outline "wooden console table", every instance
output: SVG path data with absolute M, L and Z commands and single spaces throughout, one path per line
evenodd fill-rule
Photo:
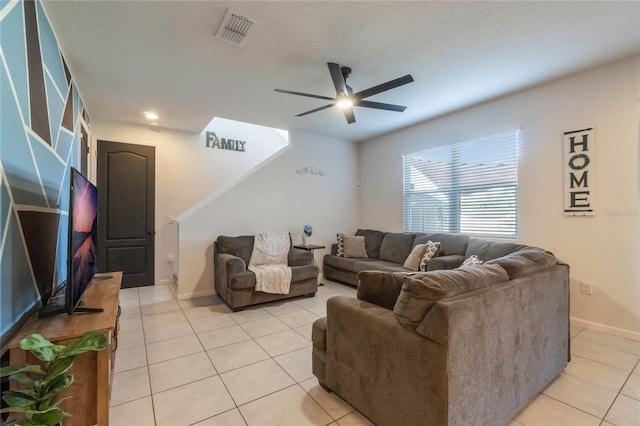
M 19 349 L 20 340 L 33 333 L 38 333 L 53 343 L 65 345 L 90 331 L 100 331 L 107 337 L 108 347 L 98 352 L 92 351 L 79 355 L 70 371 L 74 376 L 74 382 L 63 396 L 73 396 L 61 404 L 62 408 L 72 415 L 64 420 L 64 426 L 109 425 L 109 405 L 117 338 L 119 315 L 119 295 L 122 277 L 122 272 L 99 274 L 111 278 L 95 279 L 90 283 L 81 299 L 85 306 L 102 308 L 103 312 L 85 314 L 81 313 L 70 315 L 65 314 L 39 319 L 34 317 L 24 325 L 8 344 L 11 364 L 34 363 L 40 362 L 28 352 Z

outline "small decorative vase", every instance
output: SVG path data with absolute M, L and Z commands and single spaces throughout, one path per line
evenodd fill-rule
M 302 242 L 304 246 L 307 246 L 308 244 L 308 239 L 309 237 L 305 234 L 303 234 L 302 237 Z

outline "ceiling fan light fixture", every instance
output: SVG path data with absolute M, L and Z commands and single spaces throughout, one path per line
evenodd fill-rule
M 340 108 L 344 109 L 349 108 L 353 106 L 353 101 L 348 97 L 342 97 L 337 99 L 336 105 Z

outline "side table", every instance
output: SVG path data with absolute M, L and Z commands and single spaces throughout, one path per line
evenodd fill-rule
M 294 248 L 302 249 L 304 250 L 311 251 L 314 255 L 314 263 L 315 261 L 315 254 L 314 250 L 323 249 L 327 248 L 326 247 L 322 245 L 316 245 L 310 244 L 304 245 L 300 244 L 302 245 L 294 245 Z M 317 286 L 322 286 L 325 284 L 321 282 L 317 284 L 319 285 Z

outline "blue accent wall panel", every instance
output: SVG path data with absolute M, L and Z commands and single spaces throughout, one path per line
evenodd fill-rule
M 39 34 L 43 64 L 52 76 L 59 91 L 64 96 L 67 86 L 67 81 L 65 76 L 64 67 L 56 39 L 44 12 L 41 2 L 36 2 L 36 6 Z
M 48 75 L 45 75 L 45 84 L 47 99 L 49 119 L 52 145 L 50 145 L 55 147 L 56 140 L 64 109 L 64 100 L 57 91 L 54 83 Z
M 65 165 L 58 156 L 53 154 L 49 146 L 42 143 L 36 138 L 30 135 L 32 149 L 40 175 L 42 184 L 44 188 L 49 207 L 57 208 L 60 189 L 60 182 L 62 181 L 65 170 Z M 68 208 L 65 205 L 64 209 Z
M 0 184 L 0 229 L 8 229 L 7 233 L 0 232 L 2 252 L 0 256 L 0 336 L 7 339 L 13 327 L 51 290 L 50 280 L 55 287 L 66 279 L 67 241 L 70 167 L 79 167 L 80 137 L 80 117 L 83 111 L 83 103 L 69 70 L 65 68 L 61 51 L 40 0 L 21 0 L 16 3 L 0 0 L 0 45 L 5 61 L 0 61 L 0 113 L 3 121 L 0 127 L 0 168 L 4 175 Z M 44 248 L 37 242 L 42 232 L 45 228 L 50 242 Z
M 26 248 L 20 234 L 16 215 L 13 211 L 10 216 L 9 230 L 0 262 L 0 278 L 2 282 L 0 295 L 2 303 L 2 325 L 3 331 L 33 306 L 39 299 L 37 288 L 32 276 Z
M 3 95 L 0 100 L 0 105 L 2 116 L 2 126 L 0 126 L 0 159 L 12 193 L 15 204 L 33 205 L 43 207 L 47 207 L 46 201 L 28 143 L 24 124 L 18 111 L 16 100 L 14 96 L 5 96 L 5 88 L 11 85 L 3 68 L 0 72 L 0 85 Z
M 13 70 L 12 74 L 13 84 L 15 86 L 20 107 L 24 122 L 29 126 L 30 120 L 29 113 L 30 115 L 28 92 L 27 65 L 26 45 L 24 42 L 24 17 L 22 4 L 17 4 L 7 15 L 2 21 L 0 28 L 0 46 L 4 54 L 9 69 Z M 12 88 L 2 86 L 2 96 L 9 96 L 10 92 L 4 91 Z M 15 42 L 16 39 L 22 42 Z

